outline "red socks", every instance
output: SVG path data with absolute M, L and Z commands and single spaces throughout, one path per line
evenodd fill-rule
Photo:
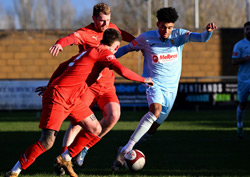
M 89 132 L 85 132 L 84 130 L 81 130 L 78 134 L 75 139 L 72 143 L 68 148 L 69 154 L 70 152 L 71 157 L 75 157 L 78 153 L 80 153 L 83 148 L 93 139 L 99 137 Z
M 63 146 L 61 150 L 61 154 L 67 150 L 68 146 Z
M 19 159 L 20 164 L 21 162 L 22 168 L 23 170 L 24 168 L 24 170 L 30 166 L 35 160 L 36 158 L 46 151 L 46 150 L 43 145 L 42 145 L 40 141 L 37 142 L 29 147 L 24 153 Z
M 87 145 L 87 146 L 85 147 L 90 148 L 95 145 L 95 144 L 101 140 L 102 139 L 98 136 L 97 136 L 91 140 Z

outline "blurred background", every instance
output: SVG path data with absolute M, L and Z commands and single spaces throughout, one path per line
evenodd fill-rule
M 193 28 L 197 28 L 204 27 L 208 21 L 213 21 L 221 28 L 241 28 L 244 22 L 249 19 L 249 0 L 167 0 L 105 0 L 101 1 L 97 0 L 7 0 L 0 0 L 0 29 L 16 29 L 21 30 L 37 29 L 41 30 L 48 29 L 76 29 L 84 26 L 91 22 L 92 6 L 99 2 L 105 2 L 112 8 L 112 21 L 121 28 L 135 33 L 140 27 L 143 32 L 149 28 L 155 28 L 156 17 L 155 14 L 158 9 L 164 6 L 171 6 L 176 8 L 180 16 L 178 22 L 176 23 L 178 27 Z M 150 19 L 152 21 L 151 26 L 148 23 Z

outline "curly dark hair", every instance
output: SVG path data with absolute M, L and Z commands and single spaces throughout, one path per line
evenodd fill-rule
M 120 32 L 115 29 L 111 28 L 107 29 L 106 29 L 103 35 L 103 40 L 102 38 L 101 43 L 106 45 L 110 46 L 116 41 L 120 41 L 121 43 L 122 38 Z
M 175 8 L 169 7 L 165 8 L 162 8 L 157 11 L 157 16 L 158 22 L 162 22 L 160 21 L 171 23 L 175 23 L 177 20 L 179 16 L 178 15 L 177 10 L 176 12 Z
M 249 21 L 244 24 L 244 28 L 249 25 L 250 25 L 250 21 Z

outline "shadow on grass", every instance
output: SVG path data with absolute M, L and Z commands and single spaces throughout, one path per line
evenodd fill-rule
M 137 147 L 146 155 L 146 165 L 142 171 L 131 174 L 138 176 L 250 176 L 250 171 L 249 167 L 250 161 L 249 157 L 250 153 L 249 149 L 250 145 L 250 134 L 247 130 L 245 134 L 245 139 L 241 140 L 238 139 L 235 131 L 158 131 L 151 139 Z M 121 145 L 125 145 L 133 131 L 111 131 L 97 145 L 90 149 L 85 161 L 83 167 L 75 167 L 77 174 L 96 175 L 110 175 L 114 174 L 110 170 L 111 164 L 115 157 L 117 148 Z M 1 142 L 1 153 L 1 165 L 0 173 L 2 174 L 11 169 L 18 159 L 28 146 L 32 144 L 38 140 L 40 136 L 40 132 L 1 132 L 0 136 Z M 33 164 L 26 170 L 22 174 L 30 175 L 40 173 L 53 174 L 53 162 L 56 156 L 59 155 L 63 134 L 65 132 L 59 132 L 56 142 L 53 148 L 39 157 L 34 164 Z M 131 175 L 124 167 L 114 175 L 118 176 Z

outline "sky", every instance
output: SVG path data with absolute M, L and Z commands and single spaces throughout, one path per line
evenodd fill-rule
M 83 12 L 85 8 L 89 9 L 92 9 L 93 5 L 94 5 L 100 1 L 97 0 L 70 0 L 72 5 L 76 8 L 76 12 L 77 16 Z M 0 3 L 4 9 L 13 8 L 13 1 L 11 0 L 0 0 Z

